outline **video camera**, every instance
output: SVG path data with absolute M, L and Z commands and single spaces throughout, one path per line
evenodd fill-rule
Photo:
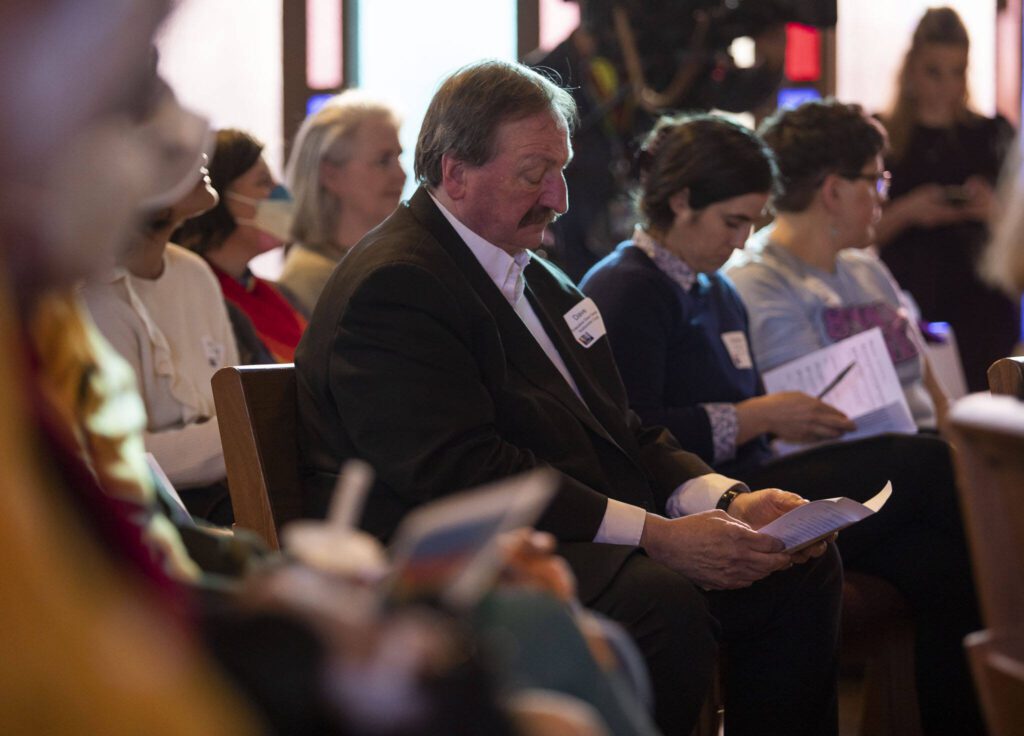
M 607 28 L 614 9 L 619 6 L 626 10 L 637 34 L 646 39 L 661 39 L 662 43 L 677 48 L 688 44 L 698 18 L 703 14 L 708 20 L 708 44 L 713 47 L 725 47 L 736 37 L 755 36 L 765 29 L 780 23 L 798 23 L 821 28 L 835 26 L 837 19 L 837 0 L 580 0 L 583 21 L 587 26 L 601 25 Z
M 578 0 L 581 8 L 581 24 L 596 41 L 598 53 L 629 70 L 632 56 L 632 87 L 641 79 L 644 86 L 657 93 L 667 90 L 671 107 L 693 107 L 714 106 L 737 111 L 758 103 L 757 92 L 768 93 L 777 85 L 780 70 L 739 74 L 730 73 L 728 47 L 734 39 L 743 36 L 755 37 L 764 31 L 791 22 L 820 27 L 834 26 L 837 18 L 836 0 Z
M 736 38 L 744 36 L 755 36 L 764 29 L 780 23 L 795 23 L 822 28 L 834 26 L 837 20 L 837 0 L 692 0 L 688 1 L 669 3 L 680 6 L 690 6 L 690 16 L 695 11 L 707 12 L 710 17 L 710 45 L 727 45 Z

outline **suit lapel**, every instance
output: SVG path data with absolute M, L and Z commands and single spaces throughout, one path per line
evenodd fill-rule
M 556 314 L 551 311 L 557 305 L 565 303 L 566 295 L 554 277 L 539 263 L 534 260 L 528 268 L 527 293 L 535 310 L 555 344 L 574 379 L 592 415 L 597 419 L 605 433 L 620 449 L 632 446 L 631 437 L 624 434 L 626 428 L 621 409 L 595 379 L 601 371 L 605 370 L 600 361 L 592 360 L 590 350 L 603 350 L 604 346 L 599 342 L 588 349 L 580 348 L 562 314 Z M 631 454 L 623 449 L 624 454 Z
M 487 310 L 494 318 L 501 336 L 506 358 L 536 387 L 554 396 L 582 422 L 594 432 L 612 444 L 621 447 L 583 401 L 574 392 L 540 346 L 520 317 L 494 284 L 490 277 L 430 198 L 425 189 L 420 188 L 409 201 L 410 209 L 417 218 L 434 236 L 466 277 Z M 534 298 L 531 302 L 587 401 L 595 393 L 585 372 L 568 354 L 566 339 L 545 310 L 538 306 L 538 300 Z M 532 288 L 527 281 L 527 293 Z M 567 335 L 568 327 L 562 323 Z M 583 383 L 588 387 L 584 392 Z

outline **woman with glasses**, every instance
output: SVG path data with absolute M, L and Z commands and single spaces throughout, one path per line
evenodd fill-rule
M 750 329 L 754 359 L 764 372 L 858 333 L 880 326 L 914 420 L 920 429 L 934 430 L 939 427 L 949 401 L 930 370 L 923 348 L 923 338 L 897 284 L 882 262 L 865 248 L 873 243 L 889 181 L 883 160 L 886 137 L 884 129 L 857 106 L 831 101 L 808 103 L 772 116 L 761 128 L 762 136 L 775 153 L 780 170 L 780 189 L 772 203 L 777 217 L 772 225 L 756 234 L 743 252 L 726 267 L 751 315 Z
M 967 69 L 970 38 L 957 12 L 948 7 L 928 9 L 918 24 L 898 78 L 896 100 L 883 119 L 891 140 L 886 162 L 893 173 L 892 201 L 885 207 L 876 234 L 881 256 L 900 284 L 912 294 L 926 320 L 949 322 L 955 330 L 969 388 L 973 391 L 986 390 L 986 370 L 993 360 L 1011 354 L 1020 331 L 1018 303 L 985 284 L 977 275 L 977 261 L 988 234 L 987 226 L 993 205 L 992 189 L 1014 131 L 1003 117 L 989 118 L 972 112 L 968 106 Z

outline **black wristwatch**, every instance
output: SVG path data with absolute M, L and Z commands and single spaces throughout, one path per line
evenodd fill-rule
M 723 493 L 716 504 L 715 508 L 719 510 L 728 511 L 728 509 L 735 497 L 748 491 L 743 486 L 738 484 L 730 488 Z

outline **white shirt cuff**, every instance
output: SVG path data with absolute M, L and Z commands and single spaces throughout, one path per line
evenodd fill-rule
M 600 526 L 594 538 L 594 542 L 601 543 L 638 546 L 642 535 L 647 513 L 643 508 L 625 503 L 609 498 L 604 516 Z
M 746 485 L 734 479 L 715 473 L 709 473 L 687 481 L 674 491 L 666 504 L 666 513 L 669 518 L 675 518 L 691 514 L 714 509 L 722 494 L 731 488 L 738 486 L 745 490 L 749 490 Z

